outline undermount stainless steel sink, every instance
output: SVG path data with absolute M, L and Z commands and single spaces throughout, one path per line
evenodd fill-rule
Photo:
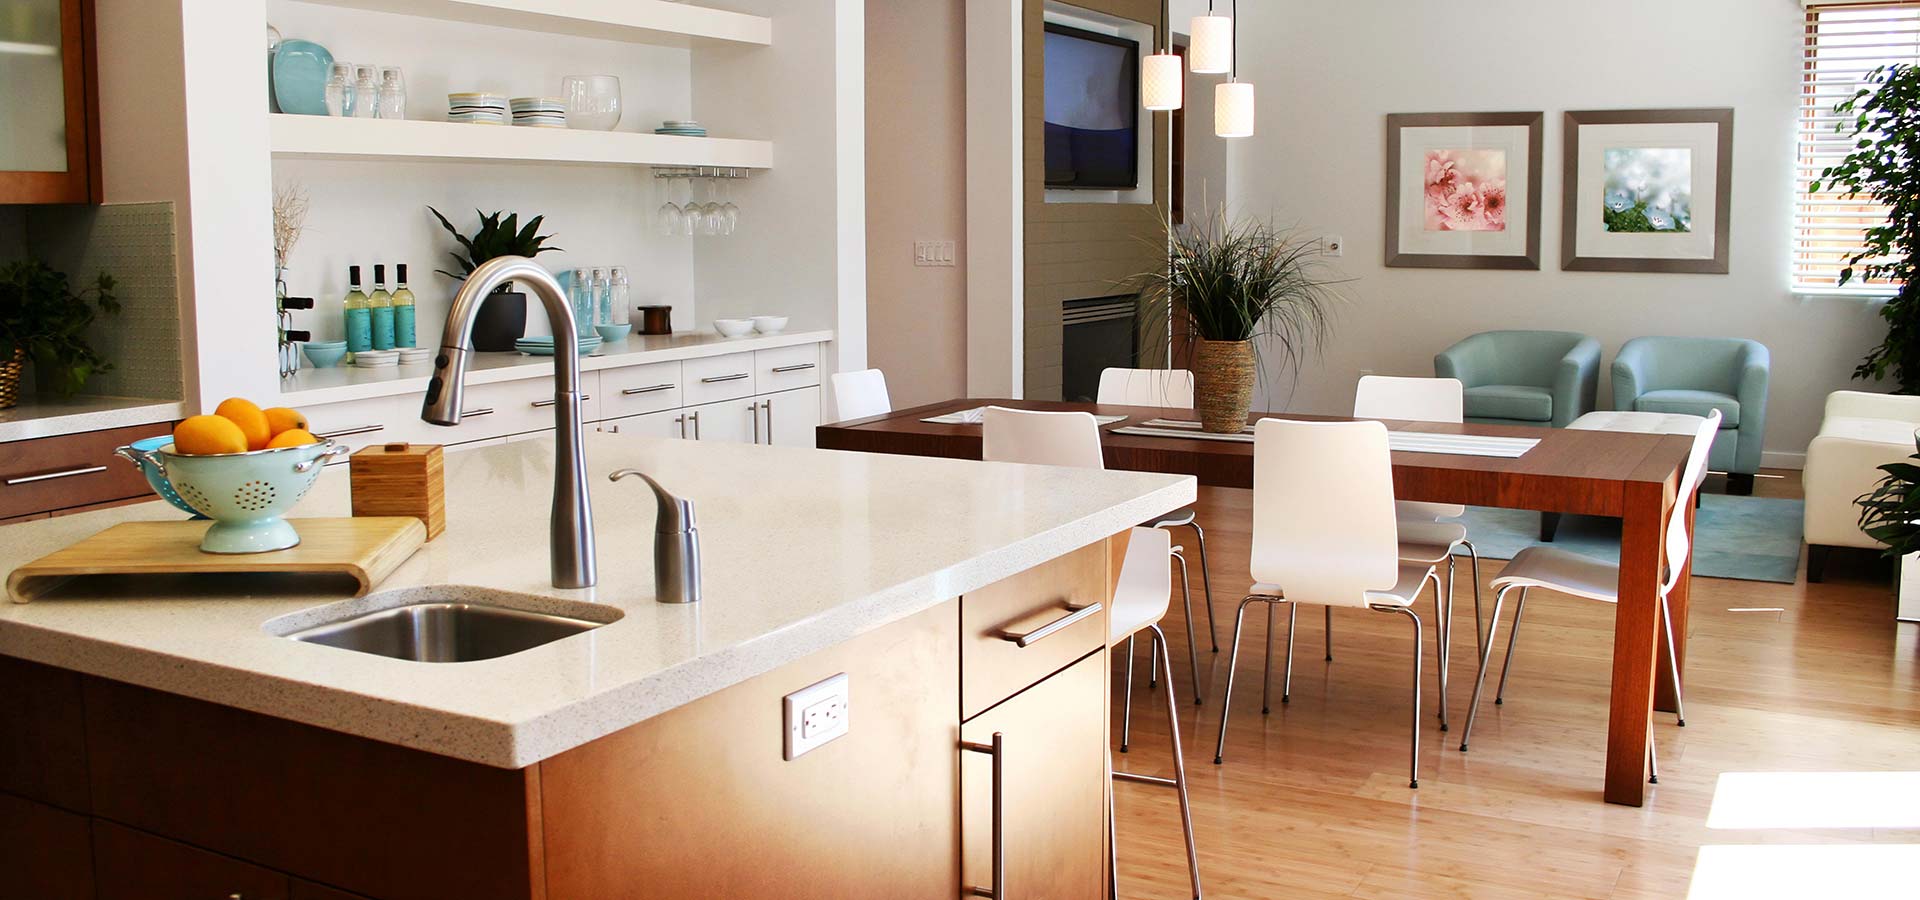
M 420 602 L 379 610 L 285 634 L 294 640 L 418 662 L 447 663 L 492 659 L 517 653 L 600 627 L 606 623 L 562 615 L 463 602 Z

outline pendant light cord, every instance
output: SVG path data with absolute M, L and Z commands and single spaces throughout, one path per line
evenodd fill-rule
M 1237 13 L 1237 0 L 1232 0 L 1232 21 L 1230 47 L 1230 81 L 1237 81 L 1237 44 L 1240 31 L 1240 24 Z

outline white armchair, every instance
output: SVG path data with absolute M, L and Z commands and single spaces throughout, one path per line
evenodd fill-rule
M 1915 454 L 1915 431 L 1920 428 L 1920 396 L 1847 391 L 1830 393 L 1819 432 L 1809 446 L 1803 478 L 1805 499 L 1804 538 L 1809 547 L 1808 581 L 1820 582 L 1827 556 L 1833 547 L 1880 548 L 1884 546 L 1858 529 L 1858 508 L 1853 501 L 1873 488 L 1882 476 L 1877 467 Z

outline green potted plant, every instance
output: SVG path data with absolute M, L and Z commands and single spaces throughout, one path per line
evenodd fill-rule
M 40 260 L 28 259 L 0 265 L 0 409 L 17 405 L 23 363 L 32 362 L 38 387 L 67 397 L 82 388 L 92 375 L 112 368 L 90 345 L 85 333 L 100 312 L 115 314 L 119 309 L 112 277 L 102 272 L 92 285 L 75 291 L 66 275 Z
M 1336 277 L 1324 265 L 1318 241 L 1276 228 L 1270 221 L 1254 219 L 1229 221 L 1223 209 L 1190 226 L 1165 225 L 1170 264 L 1165 270 L 1144 273 L 1143 303 L 1150 335 L 1155 327 L 1175 326 L 1176 339 L 1186 341 L 1195 382 L 1195 401 L 1204 431 L 1237 434 L 1246 426 L 1254 384 L 1262 364 L 1279 364 L 1297 373 L 1300 361 L 1323 346 L 1329 333 L 1332 308 L 1339 296 L 1335 286 L 1348 279 Z
M 542 253 L 562 249 L 544 244 L 553 236 L 536 234 L 544 216 L 535 216 L 523 227 L 518 224 L 517 213 L 504 215 L 500 210 L 487 215 L 475 209 L 480 222 L 478 230 L 470 236 L 463 234 L 431 205 L 430 210 L 445 230 L 455 238 L 463 252 L 448 252 L 460 270 L 456 272 L 440 269 L 435 271 L 458 281 L 463 280 L 486 261 L 504 256 L 519 256 L 531 259 Z M 476 351 L 512 351 L 515 342 L 525 335 L 527 298 L 507 282 L 485 299 L 474 322 L 471 340 Z
M 1865 281 L 1877 279 L 1897 285 L 1896 294 L 1879 310 L 1889 329 L 1885 340 L 1871 351 L 1853 372 L 1855 378 L 1881 380 L 1891 372 L 1901 393 L 1920 393 L 1920 254 L 1920 155 L 1920 69 L 1910 65 L 1876 67 L 1865 79 L 1867 85 L 1833 108 L 1841 118 L 1835 130 L 1848 135 L 1856 148 L 1838 164 L 1824 169 L 1808 186 L 1809 194 L 1819 195 L 1823 189 L 1841 191 L 1844 199 L 1866 194 L 1889 209 L 1887 220 L 1866 230 L 1864 248 L 1850 254 L 1837 282 L 1845 286 L 1859 273 Z
M 1916 433 L 1916 453 L 1905 462 L 1888 463 L 1877 468 L 1886 474 L 1872 490 L 1856 499 L 1860 512 L 1858 523 L 1863 532 L 1886 545 L 1886 555 L 1900 560 L 1900 579 L 1898 587 L 1899 617 L 1903 619 L 1920 619 L 1920 492 L 1915 489 L 1920 483 L 1920 433 Z

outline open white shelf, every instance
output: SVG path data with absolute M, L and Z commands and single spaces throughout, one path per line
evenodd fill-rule
M 769 18 L 662 0 L 302 0 L 310 3 L 432 18 L 515 29 L 657 45 L 683 47 L 709 41 L 754 45 L 770 45 L 772 26 Z
M 402 159 L 595 165 L 701 166 L 765 169 L 773 166 L 773 145 L 767 141 L 614 131 L 592 131 L 410 120 L 387 120 L 280 114 L 270 114 L 270 143 L 274 156 L 340 159 L 398 160 Z

